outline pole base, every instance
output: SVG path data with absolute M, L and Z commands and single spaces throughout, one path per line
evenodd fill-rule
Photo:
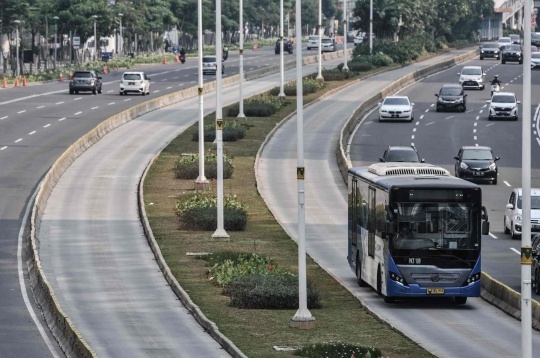
M 194 189 L 196 192 L 201 191 L 208 191 L 210 188 L 210 182 L 204 177 L 201 179 L 199 176 L 194 182 Z
M 324 77 L 322 75 L 318 75 L 316 78 L 316 80 L 322 83 L 323 81 L 324 83 Z
M 215 139 L 212 144 L 212 149 L 217 149 L 217 139 Z
M 278 96 L 278 99 L 281 100 L 286 100 L 286 95 L 284 93 L 280 93 Z
M 211 238 L 211 241 L 223 241 L 227 242 L 230 241 L 230 237 L 226 232 L 224 229 L 217 229 Z
M 314 317 L 299 317 L 295 316 L 291 318 L 290 325 L 291 328 L 296 328 L 306 330 L 312 329 L 316 328 L 316 322 Z
M 342 72 L 349 72 L 349 69 L 347 65 L 345 64 L 342 69 Z
M 245 122 L 246 120 L 247 122 L 247 119 L 244 113 L 239 113 L 237 117 L 240 120 Z

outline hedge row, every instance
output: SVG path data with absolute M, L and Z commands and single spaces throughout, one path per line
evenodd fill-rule
M 183 156 L 176 160 L 175 165 L 175 177 L 178 179 L 196 179 L 199 174 L 199 154 L 192 154 L 194 155 Z M 208 178 L 217 178 L 217 155 L 212 152 L 208 152 L 205 156 L 205 176 Z M 225 180 L 231 178 L 234 172 L 234 166 L 232 162 L 232 158 L 225 154 L 223 156 L 223 176 Z
M 365 347 L 358 345 L 335 342 L 325 342 L 313 345 L 302 347 L 295 351 L 294 354 L 296 356 L 314 358 L 342 357 L 347 358 L 353 357 L 358 358 L 378 358 L 382 357 L 382 352 L 377 348 Z
M 230 141 L 236 141 L 245 137 L 246 125 L 235 120 L 225 120 L 222 133 L 223 141 L 227 142 Z M 208 125 L 204 127 L 204 142 L 213 142 L 216 137 L 216 129 L 215 125 Z M 199 142 L 199 132 L 198 130 L 193 133 L 192 137 L 192 141 Z
M 287 104 L 287 103 L 278 99 L 274 97 L 255 97 L 244 101 L 244 112 L 245 116 L 250 117 L 268 117 L 273 115 L 280 109 Z M 237 117 L 239 113 L 239 104 L 237 103 L 230 106 L 227 111 L 227 117 Z
M 324 84 L 312 78 L 305 78 L 303 81 L 303 95 L 306 95 L 317 92 Z M 284 92 L 286 96 L 296 96 L 297 92 L 296 81 L 292 81 L 284 84 Z M 269 93 L 273 96 L 278 96 L 280 92 L 280 87 L 274 87 Z
M 412 36 L 398 42 L 387 40 L 382 40 L 378 39 L 373 42 L 373 53 L 381 53 L 390 57 L 395 62 L 400 63 L 404 63 L 416 60 L 420 56 L 428 52 L 436 52 L 437 48 L 435 40 L 430 35 L 424 34 Z M 356 46 L 353 53 L 354 58 L 362 56 L 369 56 L 369 46 L 362 45 L 360 46 Z

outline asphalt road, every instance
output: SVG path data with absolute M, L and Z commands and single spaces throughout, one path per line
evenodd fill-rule
M 491 98 L 489 85 L 484 91 L 467 90 L 467 113 L 453 112 L 436 112 L 434 106 L 437 93 L 443 84 L 456 82 L 463 65 L 430 77 L 401 91 L 399 95 L 407 95 L 415 105 L 415 121 L 411 123 L 378 122 L 377 110 L 363 122 L 352 141 L 350 152 L 353 165 L 366 165 L 377 161 L 388 145 L 410 145 L 414 143 L 420 154 L 429 163 L 442 166 L 454 173 L 455 157 L 462 146 L 469 145 L 489 146 L 501 160 L 497 162 L 499 169 L 498 185 L 481 184 L 483 195 L 483 203 L 488 208 L 491 225 L 491 235 L 482 237 L 482 270 L 517 291 L 521 291 L 520 241 L 515 241 L 503 231 L 503 214 L 512 188 L 521 187 L 521 156 L 522 120 L 514 121 L 494 120 L 488 122 L 487 115 L 489 106 L 485 101 Z M 503 85 L 501 91 L 514 92 L 518 99 L 522 101 L 522 66 L 511 63 L 503 65 L 497 60 L 469 61 L 466 65 L 482 65 L 487 73 L 486 79 L 491 80 L 495 74 L 499 75 Z M 540 119 L 536 116 L 532 136 L 532 187 L 540 188 L 540 143 L 538 125 Z M 533 116 L 540 102 L 540 71 L 532 70 L 532 104 L 531 109 Z M 533 297 L 539 300 L 539 296 L 533 293 Z M 524 106 L 520 105 L 521 114 Z
M 228 356 L 212 338 L 206 334 L 177 299 L 160 272 L 143 232 L 137 208 L 137 185 L 147 164 L 165 145 L 198 119 L 198 98 L 193 98 L 178 104 L 151 112 L 117 128 L 80 156 L 68 169 L 60 179 L 48 201 L 44 214 L 39 237 L 42 265 L 62 307 L 87 342 L 100 357 L 219 357 Z M 245 83 L 245 96 L 251 96 L 272 88 L 279 79 L 279 73 Z M 223 94 L 224 106 L 238 101 L 237 85 Z M 215 103 L 215 91 L 205 96 L 205 103 Z M 316 64 L 303 67 L 305 75 L 316 71 Z M 286 80 L 292 80 L 297 73 L 294 69 L 286 72 Z M 206 106 L 206 114 L 213 112 L 212 106 Z M 339 60 L 328 61 L 337 65 Z
M 56 347 L 46 328 L 40 333 L 35 321 L 42 321 L 38 311 L 34 306 L 35 319 L 28 310 L 34 305 L 31 291 L 26 292 L 31 299 L 25 302 L 21 293 L 19 274 L 23 275 L 24 269 L 19 272 L 17 255 L 19 233 L 26 205 L 42 177 L 57 158 L 74 142 L 107 118 L 151 98 L 196 85 L 197 71 L 194 59 L 188 59 L 185 64 L 172 64 L 143 67 L 152 79 L 151 97 L 133 96 L 118 96 L 118 82 L 121 72 L 114 72 L 104 77 L 104 93 L 100 95 L 83 94 L 79 95 L 68 95 L 68 82 L 0 90 L 0 186 L 0 219 L 2 230 L 0 234 L 0 320 L 0 358 L 51 357 L 61 356 Z M 279 58 L 271 48 L 264 48 L 251 54 L 246 51 L 245 70 L 278 63 Z M 231 53 L 226 65 L 226 77 L 237 73 L 238 56 Z M 212 81 L 214 76 L 205 76 L 204 81 Z M 206 102 L 211 108 L 215 104 Z M 309 55 L 316 53 L 310 50 Z M 29 286 L 26 278 L 27 291 Z
M 352 86 L 309 107 L 304 112 L 304 137 L 306 174 L 305 187 L 306 209 L 306 245 L 308 254 L 359 298 L 380 317 L 431 352 L 440 357 L 514 357 L 520 355 L 520 323 L 480 298 L 469 299 L 466 305 L 456 306 L 452 300 L 419 300 L 388 305 L 370 288 L 359 288 L 346 259 L 347 245 L 347 190 L 335 161 L 335 148 L 343 124 L 360 103 L 385 87 L 392 81 L 410 72 L 411 68 L 404 68 L 376 76 Z M 263 152 L 259 163 L 258 176 L 258 188 L 276 218 L 289 234 L 296 239 L 297 233 L 296 135 L 296 118 L 292 118 L 276 132 Z M 391 131 L 385 131 L 377 137 L 368 137 L 373 141 L 371 146 L 385 147 L 380 143 L 382 135 Z M 540 334 L 534 331 L 533 341 L 535 352 L 540 348 Z M 435 138 L 445 137 L 447 132 L 441 132 Z M 412 65 L 420 69 L 425 63 Z M 395 136 L 404 133 L 401 127 Z M 454 67 L 450 72 L 458 72 Z M 407 144 L 411 137 L 407 134 Z M 436 59 L 427 62 L 432 64 Z

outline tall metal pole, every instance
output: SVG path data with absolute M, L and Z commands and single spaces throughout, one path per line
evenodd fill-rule
M 123 55 L 123 29 L 122 20 L 122 16 L 120 16 L 120 51 L 120 55 Z
M 46 56 L 45 54 L 46 62 L 45 60 L 46 65 L 46 69 L 48 69 L 48 59 L 47 61 L 49 54 L 49 49 L 48 40 L 49 42 L 48 33 L 48 18 L 47 16 L 45 17 L 46 23 L 45 29 L 46 35 L 45 34 L 46 40 Z
M 70 47 L 69 45 L 69 50 L 70 66 L 72 63 L 72 55 L 73 49 L 73 45 L 72 41 L 73 42 L 72 32 L 70 29 L 69 37 Z
M 55 33 L 54 50 L 54 58 L 53 62 L 54 70 L 56 70 L 57 54 L 57 21 L 55 18 Z
M 97 39 L 96 22 L 96 18 L 94 18 L 94 41 L 93 56 L 93 60 L 96 61 L 97 51 Z
M 318 80 L 322 82 L 324 79 L 322 75 L 322 0 L 319 0 L 318 5 L 319 16 L 318 35 L 318 74 L 316 78 Z
M 348 60 L 347 51 L 347 6 L 347 0 L 343 0 L 344 7 L 343 14 L 344 18 L 343 22 L 344 26 L 343 28 L 344 34 L 344 65 L 342 69 L 342 71 L 349 71 L 348 64 L 347 65 Z
M 20 76 L 19 75 L 19 62 L 20 64 L 19 57 L 19 25 L 20 21 L 18 20 L 14 21 L 16 24 L 16 77 Z
M 531 42 L 531 0 L 525 0 L 524 5 L 525 10 L 524 43 L 523 74 L 523 113 L 522 136 L 522 236 L 521 259 L 521 274 L 522 278 L 521 291 L 521 317 L 522 339 L 522 358 L 532 358 L 532 327 L 531 274 L 532 255 L 531 240 L 531 64 L 531 48 L 529 45 Z
M 373 0 L 370 0 L 370 26 L 369 41 L 369 45 L 370 55 L 372 54 L 372 50 L 373 32 Z
M 283 17 L 283 0 L 280 0 L 280 92 L 278 96 L 277 97 L 283 100 L 287 97 L 286 96 L 284 92 L 284 48 L 283 25 L 283 22 L 284 24 Z M 301 42 L 300 45 L 301 47 Z
M 239 34 L 240 40 L 239 45 L 240 43 L 239 56 L 239 96 L 240 94 L 239 103 L 239 111 L 238 118 L 245 118 L 244 110 L 243 91 L 244 70 L 243 69 L 243 45 L 244 41 L 243 28 L 243 0 L 240 0 L 239 19 Z
M 195 183 L 196 187 L 204 190 L 209 187 L 209 182 L 205 176 L 204 159 L 205 159 L 204 140 L 204 109 L 203 98 L 204 94 L 203 75 L 203 35 L 202 12 L 202 0 L 198 0 L 198 76 L 198 84 L 199 106 L 199 175 Z
M 303 103 L 302 50 L 301 41 L 302 37 L 301 16 L 301 0 L 296 0 L 296 37 L 300 45 L 297 49 L 296 56 L 297 106 L 297 175 L 298 197 L 298 262 L 299 284 L 299 309 L 291 320 L 290 325 L 292 327 L 307 329 L 315 327 L 315 319 L 311 314 L 307 307 L 307 289 L 306 266 L 305 224 L 305 192 L 304 179 L 305 175 L 304 160 L 303 135 Z
M 224 196 L 223 173 L 223 142 L 222 138 L 223 132 L 222 105 L 222 45 L 221 38 L 222 34 L 221 23 L 221 0 L 216 0 L 216 82 L 217 86 L 216 95 L 216 129 L 217 151 L 217 168 L 218 172 L 217 185 L 217 228 L 215 232 L 212 236 L 213 239 L 222 240 L 228 240 L 229 236 L 224 229 Z

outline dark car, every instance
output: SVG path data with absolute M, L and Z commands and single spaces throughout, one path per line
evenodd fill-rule
M 94 94 L 98 93 L 102 93 L 102 83 L 101 81 L 102 77 L 97 75 L 95 71 L 76 71 L 73 75 L 73 77 L 69 84 L 69 94 L 77 94 L 80 92 L 91 92 Z
M 521 44 L 521 38 L 520 36 L 516 34 L 513 34 L 509 36 L 512 42 L 512 44 Z
M 464 146 L 459 151 L 458 156 L 454 157 L 456 161 L 455 166 L 455 176 L 464 179 L 472 181 L 488 181 L 494 184 L 497 184 L 498 169 L 495 162 L 501 158 L 494 156 L 491 148 L 483 146 Z
M 414 146 L 409 147 L 403 146 L 389 146 L 387 150 L 384 151 L 383 157 L 379 158 L 379 162 L 412 162 L 414 163 L 425 162 L 425 160 L 420 158 L 416 149 Z
M 289 54 L 293 54 L 293 45 L 288 38 L 284 38 L 283 42 L 283 46 L 284 52 L 288 52 Z M 280 42 L 279 38 L 276 42 L 275 49 L 275 54 L 280 54 Z
M 536 234 L 533 238 L 531 248 L 532 246 L 532 263 L 531 267 L 532 273 L 533 288 L 535 293 L 540 295 L 540 234 Z
M 497 43 L 486 43 L 481 46 L 480 47 L 480 60 L 482 60 L 485 58 L 496 58 L 498 61 L 500 58 L 500 53 L 501 51 Z
M 465 94 L 463 89 L 460 85 L 454 84 L 447 84 L 442 87 L 439 93 L 434 96 L 438 97 L 436 105 L 436 112 L 449 109 L 458 110 L 462 112 L 466 111 L 466 100 L 467 94 Z
M 507 62 L 519 62 L 519 65 L 523 63 L 522 49 L 520 45 L 506 45 L 502 51 L 502 53 L 501 60 L 503 65 Z

